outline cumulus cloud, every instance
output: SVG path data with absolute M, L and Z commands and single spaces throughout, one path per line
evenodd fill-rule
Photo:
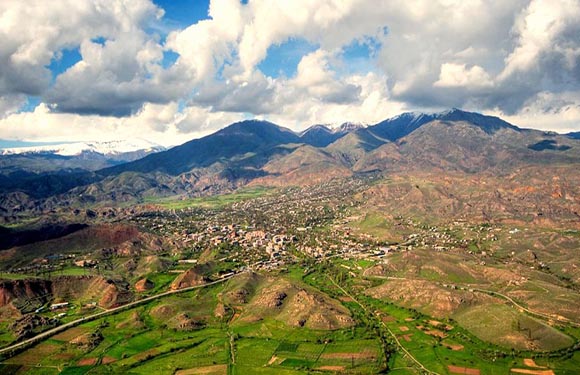
M 210 5 L 209 14 L 212 18 L 207 20 L 203 20 L 185 29 L 173 32 L 168 36 L 166 46 L 180 55 L 179 62 L 189 71 L 191 79 L 196 83 L 206 80 L 212 80 L 223 64 L 231 60 L 244 25 L 244 19 L 245 10 L 242 4 L 236 0 L 213 0 Z
M 134 129 L 141 120 L 143 129 L 157 136 L 165 132 L 167 140 L 205 132 L 249 116 L 265 118 L 298 129 L 314 123 L 352 121 L 376 122 L 405 110 L 433 110 L 456 107 L 499 114 L 529 127 L 534 114 L 545 119 L 536 126 L 556 128 L 572 127 L 580 100 L 580 0 L 494 0 L 465 2 L 461 0 L 323 0 L 251 0 L 246 4 L 238 0 L 210 0 L 209 18 L 161 36 L 152 24 L 163 21 L 163 11 L 150 0 L 62 0 L 53 2 L 6 0 L 0 3 L 0 65 L 0 130 L 5 134 L 35 134 L 25 121 L 37 121 L 57 127 L 70 121 L 72 130 L 100 124 L 101 129 Z M 269 76 L 259 69 L 272 48 L 297 38 L 314 47 L 300 58 L 289 76 Z M 48 67 L 64 49 L 78 49 L 82 59 L 55 77 Z M 31 94 L 41 98 L 43 103 L 33 114 L 15 113 Z M 370 54 L 350 58 L 348 48 L 367 43 Z M 166 63 L 167 53 L 177 53 L 176 63 Z
M 529 5 L 518 17 L 513 28 L 513 33 L 516 37 L 516 46 L 505 59 L 505 64 L 504 68 L 497 78 L 501 86 L 506 88 L 511 87 L 509 105 L 502 108 L 501 101 L 506 98 L 500 94 L 491 105 L 496 105 L 510 114 L 520 111 L 529 99 L 544 91 L 558 93 L 572 90 L 580 92 L 580 22 L 580 0 L 559 0 L 555 1 L 533 0 Z
M 434 86 L 445 87 L 464 87 L 469 88 L 487 87 L 492 85 L 491 79 L 488 73 L 481 67 L 476 65 L 469 68 L 466 67 L 466 64 L 444 63 L 441 67 L 441 71 L 439 76 L 439 80 L 434 83 Z
M 0 121 L 0 131 L 3 139 L 26 140 L 38 140 L 59 142 L 70 141 L 103 141 L 123 139 L 130 139 L 136 137 L 148 139 L 167 146 L 177 145 L 208 134 L 232 122 L 243 119 L 243 114 L 231 113 L 213 113 L 208 108 L 191 107 L 183 111 L 179 111 L 179 105 L 174 102 L 166 104 L 145 104 L 137 113 L 124 117 L 105 117 L 98 115 L 83 115 L 67 113 L 55 113 L 45 104 L 40 104 L 33 112 L 24 112 L 13 114 Z
M 298 65 L 296 76 L 292 82 L 294 86 L 304 89 L 308 95 L 322 101 L 341 104 L 348 103 L 353 104 L 357 102 L 361 91 L 360 87 L 338 79 L 330 66 L 329 60 L 334 57 L 326 51 L 320 49 L 303 57 Z
M 512 123 L 522 127 L 539 129 L 563 133 L 580 131 L 580 93 L 577 91 L 570 91 L 558 93 L 553 93 L 543 91 L 536 94 L 527 100 L 519 112 L 511 115 L 507 115 L 499 111 L 495 111 L 494 115 L 501 116 Z
M 580 51 L 580 0 L 553 0 L 464 2 L 451 0 L 429 2 L 415 1 L 405 2 L 407 6 L 393 1 L 392 12 L 386 17 L 390 32 L 383 42 L 379 62 L 384 73 L 388 75 L 393 98 L 407 103 L 412 107 L 462 107 L 482 111 L 496 110 L 505 115 L 513 115 L 523 110 L 529 100 L 542 92 L 578 91 L 580 80 L 580 67 L 578 55 Z
M 184 80 L 178 66 L 165 70 L 160 65 L 163 58 L 163 48 L 152 40 L 148 40 L 145 32 L 121 33 L 113 40 L 107 41 L 103 44 L 87 41 L 82 42 L 80 49 L 82 60 L 57 77 L 55 84 L 45 93 L 44 98 L 56 111 L 63 112 L 125 116 L 138 111 L 144 103 L 166 103 L 176 99 L 188 92 L 190 85 Z
M 52 73 L 47 67 L 53 59 L 57 59 L 62 49 L 76 47 L 98 37 L 115 40 L 119 35 L 136 33 L 152 18 L 161 17 L 164 12 L 148 0 L 129 0 L 122 2 L 116 2 L 105 0 L 66 0 L 51 2 L 33 0 L 24 2 L 17 0 L 5 0 L 0 5 L 0 37 L 2 41 L 0 48 L 0 96 L 4 98 L 15 95 L 44 95 L 52 82 Z M 78 100 L 86 100 L 82 94 Z M 57 108 L 60 102 L 53 101 Z M 69 98 L 69 102 L 75 99 Z

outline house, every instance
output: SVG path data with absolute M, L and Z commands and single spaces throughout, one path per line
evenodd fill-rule
M 51 310 L 54 310 L 66 307 L 69 305 L 69 302 L 62 302 L 64 303 L 60 303 L 52 304 L 50 307 Z

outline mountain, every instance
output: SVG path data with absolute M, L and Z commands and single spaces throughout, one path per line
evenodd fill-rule
M 141 139 L 122 141 L 61 143 L 57 144 L 38 144 L 33 146 L 17 147 L 12 147 L 0 149 L 0 175 L 13 178 L 26 175 L 30 177 L 55 173 L 59 174 L 74 173 L 85 171 L 93 171 L 139 159 L 149 154 L 165 150 L 163 146 Z
M 79 156 L 83 154 L 100 154 L 116 160 L 127 161 L 134 160 L 144 156 L 149 153 L 165 150 L 165 147 L 143 139 L 131 139 L 133 140 L 97 142 L 79 142 L 21 147 L 4 148 L 0 150 L 0 155 L 49 155 L 72 156 Z
M 346 123 L 335 129 L 320 125 L 314 126 L 299 134 L 269 122 L 252 120 L 235 123 L 211 135 L 190 141 L 168 150 L 148 155 L 141 159 L 92 172 L 75 173 L 65 176 L 52 176 L 0 179 L 0 208 L 11 214 L 26 206 L 52 210 L 65 202 L 71 205 L 89 205 L 99 202 L 123 202 L 138 201 L 148 197 L 212 195 L 234 190 L 243 185 L 303 185 L 364 173 L 390 173 L 399 171 L 430 171 L 468 173 L 490 172 L 495 174 L 510 173 L 527 165 L 571 164 L 580 163 L 580 141 L 554 133 L 519 128 L 496 117 L 454 109 L 436 114 L 406 113 L 367 127 Z
M 316 147 L 324 147 L 332 143 L 340 137 L 340 135 L 334 132 L 328 127 L 324 125 L 315 125 L 308 128 L 299 134 L 301 139 L 303 142 Z
M 438 116 L 434 114 L 427 114 L 411 112 L 408 112 L 380 122 L 368 128 L 370 132 L 377 137 L 392 141 L 399 139 L 409 134 L 420 127 L 424 124 L 434 120 Z
M 4 148 L 0 150 L 0 191 L 8 192 L 15 191 L 24 192 L 35 197 L 44 197 L 64 192 L 79 185 L 90 184 L 98 178 L 91 172 L 139 159 L 145 156 L 165 149 L 164 147 L 142 139 L 133 139 L 124 141 L 63 143 L 59 144 L 37 144 L 33 146 Z M 14 203 L 14 198 L 6 201 Z M 21 201 L 21 195 L 15 201 Z M 11 142 L 13 146 L 19 143 Z M 3 142 L 4 146 L 9 142 Z
M 451 122 L 464 121 L 481 128 L 485 131 L 491 133 L 500 129 L 510 128 L 514 130 L 518 128 L 496 117 L 483 115 L 478 113 L 468 112 L 457 109 L 453 109 L 439 113 L 429 114 L 411 112 L 405 113 L 377 124 L 368 128 L 375 136 L 393 141 L 397 140 L 411 133 L 425 124 L 435 120 Z
M 362 123 L 352 122 L 345 122 L 340 125 L 332 130 L 336 133 L 337 133 L 345 135 L 349 133 L 366 127 L 366 125 Z
M 580 132 L 570 132 L 572 133 L 567 133 L 566 136 L 567 136 L 574 139 L 580 139 Z
M 301 141 L 312 146 L 319 147 L 325 147 L 351 132 L 364 128 L 364 125 L 358 123 L 346 122 L 334 129 L 324 125 L 315 125 L 306 129 L 299 134 Z
M 455 111 L 452 116 L 442 116 L 424 124 L 411 133 L 395 142 L 382 145 L 364 155 L 353 168 L 357 172 L 414 170 L 473 173 L 489 171 L 494 175 L 513 172 L 519 168 L 531 165 L 570 164 L 580 163 L 580 143 L 557 133 L 526 129 L 521 129 L 494 117 Z
M 290 130 L 266 121 L 249 120 L 235 123 L 211 135 L 190 141 L 166 151 L 151 155 L 139 160 L 104 170 L 101 174 L 112 175 L 130 171 L 143 173 L 160 172 L 175 175 L 189 171 L 195 168 L 201 168 L 208 167 L 215 163 L 220 162 L 226 163 L 234 161 L 245 160 L 251 164 L 263 154 L 274 154 L 282 150 L 272 150 L 277 146 L 284 144 L 301 143 L 300 137 Z

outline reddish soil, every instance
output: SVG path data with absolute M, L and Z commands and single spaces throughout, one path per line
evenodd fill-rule
M 469 368 L 456 366 L 451 365 L 447 365 L 450 372 L 456 374 L 475 375 L 480 375 L 480 370 L 478 369 Z
M 405 332 L 409 331 L 409 328 L 405 326 L 402 326 L 398 328 L 403 332 Z
M 525 366 L 539 368 L 546 368 L 545 366 L 541 366 L 537 365 L 533 359 L 524 359 L 523 362 Z
M 443 338 L 447 337 L 447 336 L 444 332 L 437 330 L 434 329 L 430 330 L 426 330 L 424 331 L 426 334 L 431 336 Z
M 384 316 L 383 318 L 382 316 L 382 321 L 386 323 L 393 322 L 397 320 L 394 317 L 390 316 Z
M 207 279 L 203 275 L 199 274 L 197 270 L 192 268 L 181 274 L 175 279 L 171 285 L 171 289 L 174 290 L 200 285 L 201 285 L 207 282 Z
M 408 334 L 406 335 L 402 335 L 401 337 L 407 342 L 411 342 L 411 336 L 414 334 Z
M 78 361 L 77 364 L 79 366 L 92 366 L 96 364 L 98 360 L 97 358 L 86 358 Z
M 535 375 L 555 375 L 554 371 L 552 370 L 534 370 L 524 369 L 512 368 L 510 371 L 513 373 L 517 373 Z
M 153 289 L 154 285 L 153 282 L 152 282 L 146 278 L 139 280 L 135 285 L 135 287 L 136 291 L 140 292 L 144 292 L 148 290 Z
M 6 306 L 12 301 L 16 299 L 21 299 L 36 298 L 40 296 L 45 296 L 51 293 L 52 285 L 50 281 L 37 279 L 31 279 L 29 280 L 6 280 L 0 281 L 0 307 Z
M 464 349 L 464 345 L 454 344 L 443 343 L 443 345 L 454 351 L 459 351 Z
M 118 360 L 112 357 L 106 356 L 102 359 L 101 363 L 104 364 L 109 364 L 117 361 Z
M 63 341 L 70 341 L 77 337 L 89 332 L 89 328 L 79 327 L 74 327 L 54 336 L 53 335 L 53 339 Z
M 214 365 L 212 366 L 208 366 L 195 368 L 184 370 L 180 370 L 175 373 L 177 375 L 223 375 L 227 374 L 227 365 Z

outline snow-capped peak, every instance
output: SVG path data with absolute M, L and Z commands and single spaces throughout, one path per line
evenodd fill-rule
M 315 124 L 317 125 L 313 125 L 297 134 L 301 135 L 299 136 L 302 136 L 308 133 L 320 131 L 330 133 L 333 131 L 326 125 L 322 124 Z
M 361 123 L 357 122 L 347 122 L 343 123 L 332 130 L 336 133 L 346 133 L 354 131 L 361 128 L 365 128 L 366 124 Z
M 126 153 L 141 151 L 151 152 L 165 150 L 164 146 L 139 138 L 128 140 L 118 140 L 99 142 L 79 142 L 58 144 L 27 147 L 20 147 L 0 149 L 0 155 L 29 154 L 53 154 L 63 156 L 74 156 L 89 152 L 97 153 L 108 156 L 113 156 Z

